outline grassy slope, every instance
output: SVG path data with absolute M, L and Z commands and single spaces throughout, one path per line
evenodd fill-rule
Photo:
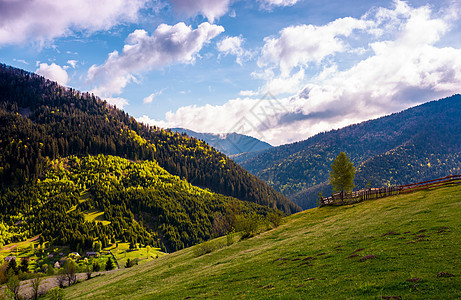
M 349 298 L 366 299 L 384 296 L 399 296 L 404 299 L 421 298 L 453 299 L 461 297 L 461 260 L 459 254 L 461 243 L 461 185 L 365 202 L 349 206 L 316 208 L 290 216 L 286 219 L 286 223 L 275 229 L 248 240 L 234 244 L 207 255 L 195 257 L 193 247 L 160 258 L 143 265 L 109 274 L 66 289 L 66 299 L 143 299 L 162 298 L 179 299 L 187 297 L 198 298 L 212 297 L 227 298 L 297 298 L 301 299 L 316 298 Z M 452 273 L 455 277 L 445 278 L 436 277 L 440 271 Z M 359 262 L 360 257 L 374 254 L 377 258 Z M 365 248 L 355 253 L 360 256 L 348 258 L 354 251 L 361 248 Z M 412 278 L 421 278 L 419 283 L 408 282 Z M 393 231 L 399 234 L 386 234 Z

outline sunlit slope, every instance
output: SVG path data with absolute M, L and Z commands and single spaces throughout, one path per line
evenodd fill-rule
M 198 298 L 286 298 L 311 299 L 316 298 L 343 299 L 353 297 L 359 299 L 375 299 L 380 297 L 397 296 L 403 299 L 452 299 L 461 297 L 461 260 L 459 256 L 461 243 L 461 185 L 365 202 L 349 206 L 316 208 L 287 217 L 285 224 L 271 231 L 199 257 L 195 256 L 194 247 L 182 250 L 144 265 L 96 278 L 66 289 L 66 299 L 183 299 L 187 297 Z

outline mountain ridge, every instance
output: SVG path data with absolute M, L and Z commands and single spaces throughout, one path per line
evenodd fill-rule
M 342 151 L 346 152 L 357 168 L 356 181 L 357 188 L 364 188 L 369 184 L 376 187 L 409 183 L 440 177 L 453 173 L 459 173 L 461 169 L 461 134 L 459 130 L 461 123 L 461 95 L 457 95 L 429 102 L 397 113 L 330 131 L 318 134 L 306 140 L 266 150 L 253 157 L 243 156 L 233 158 L 252 173 L 263 179 L 305 209 L 315 206 L 315 200 L 321 191 L 325 196 L 333 191 L 328 184 L 329 167 L 334 158 Z
M 169 128 L 173 131 L 180 133 L 184 133 L 192 137 L 202 140 L 219 151 L 229 156 L 231 156 L 243 153 L 259 151 L 274 147 L 267 143 L 259 140 L 253 137 L 241 134 L 234 132 L 217 134 L 211 133 L 195 132 L 195 131 L 183 128 Z

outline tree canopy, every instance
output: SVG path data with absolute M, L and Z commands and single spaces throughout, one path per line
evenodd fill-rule
M 353 163 L 352 163 L 344 152 L 340 152 L 340 154 L 336 157 L 331 166 L 332 170 L 330 173 L 329 179 L 334 191 L 342 192 L 342 193 L 350 191 L 355 187 L 354 180 L 356 170 Z

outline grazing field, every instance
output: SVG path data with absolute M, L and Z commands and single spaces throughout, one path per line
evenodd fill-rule
M 461 295 L 461 185 L 368 201 L 348 206 L 315 208 L 287 217 L 281 226 L 250 239 L 238 242 L 197 257 L 196 246 L 170 254 L 129 269 L 125 269 L 92 279 L 65 289 L 66 299 L 142 299 L 227 298 L 264 298 L 311 299 L 316 298 L 343 299 L 347 298 L 366 299 L 459 299 Z M 215 242 L 225 244 L 226 236 Z
M 103 226 L 110 224 L 111 222 L 104 219 L 104 212 L 96 209 L 94 209 L 92 210 L 82 212 L 84 213 L 85 221 L 92 222 L 92 221 L 101 222 Z

